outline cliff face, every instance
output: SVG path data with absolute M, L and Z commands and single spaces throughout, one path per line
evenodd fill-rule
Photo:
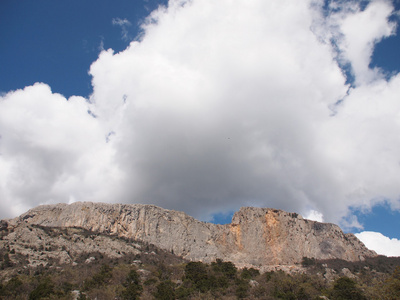
M 317 259 L 338 258 L 351 261 L 359 260 L 367 256 L 376 256 L 375 252 L 368 250 L 353 234 L 344 234 L 339 227 L 333 224 L 322 223 L 306 220 L 297 214 L 266 208 L 254 208 L 250 207 L 242 208 L 234 214 L 231 224 L 219 225 L 201 222 L 181 212 L 163 209 L 155 206 L 138 204 L 134 205 L 91 203 L 75 203 L 70 205 L 63 204 L 40 206 L 31 210 L 17 218 L 8 221 L 8 226 L 17 226 L 24 223 L 51 227 L 77 227 L 92 231 L 113 234 L 123 237 L 131 238 L 153 244 L 162 249 L 169 251 L 186 259 L 210 262 L 218 258 L 233 262 L 238 265 L 245 265 L 262 266 L 280 264 L 293 264 L 301 261 L 303 257 L 313 257 Z

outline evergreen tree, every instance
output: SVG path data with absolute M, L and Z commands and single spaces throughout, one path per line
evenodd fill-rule
M 131 270 L 128 275 L 125 282 L 123 283 L 124 289 L 121 294 L 122 299 L 132 300 L 139 299 L 141 293 L 143 289 L 143 288 L 140 282 L 140 278 L 136 270 Z
M 336 280 L 336 281 L 334 285 L 331 297 L 335 300 L 365 300 L 367 299 L 363 293 L 361 289 L 356 286 L 356 282 L 351 279 L 347 277 L 341 277 Z

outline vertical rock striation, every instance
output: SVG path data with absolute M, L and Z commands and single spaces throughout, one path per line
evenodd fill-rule
M 70 205 L 64 204 L 39 206 L 16 218 L 8 221 L 9 226 L 16 226 L 21 223 L 25 223 L 53 227 L 77 227 L 92 231 L 111 234 L 134 239 L 153 244 L 162 249 L 169 251 L 186 259 L 210 262 L 218 258 L 231 261 L 238 265 L 252 265 L 258 267 L 269 265 L 284 264 L 290 265 L 300 262 L 305 257 L 320 259 L 338 258 L 350 261 L 356 261 L 368 256 L 376 256 L 375 252 L 369 250 L 352 234 L 344 234 L 337 225 L 312 221 L 304 219 L 298 214 L 273 209 L 248 207 L 242 208 L 234 214 L 231 224 L 223 225 L 201 222 L 182 212 L 164 209 L 151 205 L 136 204 L 132 205 L 77 202 Z

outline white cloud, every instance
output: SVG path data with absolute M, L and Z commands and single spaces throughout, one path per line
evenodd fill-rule
M 324 221 L 322 213 L 315 210 L 310 210 L 304 217 L 305 219 L 314 220 L 312 221 L 322 222 Z
M 335 34 L 336 40 L 341 52 L 341 58 L 347 61 L 351 64 L 352 70 L 356 78 L 356 84 L 368 83 L 381 77 L 380 70 L 376 69 L 370 69 L 369 65 L 374 46 L 380 40 L 393 34 L 395 27 L 395 23 L 388 21 L 393 9 L 391 2 L 383 0 L 372 0 L 369 4 L 362 12 L 359 7 L 350 1 L 350 5 L 346 10 L 342 10 L 335 14 L 330 18 L 331 26 L 337 26 Z
M 232 5 L 231 0 L 170 1 L 169 6 L 154 11 L 144 25 L 141 40 L 132 42 L 127 49 L 116 54 L 111 50 L 103 51 L 90 70 L 94 91 L 89 103 L 80 97 L 67 100 L 44 85 L 36 85 L 0 98 L 0 164 L 5 167 L 0 171 L 1 193 L 8 204 L 15 201 L 29 207 L 44 202 L 79 200 L 94 200 L 111 202 L 152 203 L 167 208 L 182 210 L 203 220 L 220 211 L 231 211 L 245 205 L 266 206 L 301 212 L 313 208 L 315 218 L 322 216 L 329 222 L 337 222 L 348 213 L 348 207 L 367 206 L 384 197 L 395 207 L 399 197 L 400 160 L 399 114 L 400 75 L 395 75 L 388 82 L 378 76 L 364 80 L 364 75 L 372 71 L 368 67 L 374 43 L 391 32 L 392 25 L 386 20 L 392 8 L 387 1 L 372 1 L 364 12 L 354 7 L 326 16 L 321 11 L 321 1 L 268 1 L 262 0 L 242 1 Z M 324 35 L 337 39 L 343 56 L 353 64 L 359 84 L 350 90 L 337 61 L 337 49 L 323 39 Z M 374 25 L 372 29 L 356 26 L 350 30 L 349 25 L 355 20 Z M 365 52 L 360 58 L 353 55 L 354 48 Z M 356 34 L 355 30 L 361 31 L 359 39 L 348 38 Z M 11 215 L 15 212 L 5 208 L 4 215 Z M 88 108 L 96 118 L 87 113 Z
M 112 24 L 115 25 L 120 26 L 122 31 L 121 32 L 122 38 L 124 41 L 128 41 L 132 39 L 129 36 L 128 27 L 132 25 L 127 19 L 113 18 L 112 20 Z
M 99 52 L 106 50 L 104 48 L 104 37 L 101 37 L 101 40 L 99 46 L 97 48 Z
M 365 231 L 354 235 L 366 245 L 366 247 L 376 252 L 381 255 L 392 256 L 400 256 L 400 240 L 393 238 L 391 239 L 385 236 L 378 232 Z
M 97 120 L 88 114 L 90 106 L 83 97 L 72 97 L 67 100 L 61 95 L 52 93 L 49 87 L 43 83 L 21 89 L 6 95 L 0 100 L 0 128 L 7 128 L 1 132 L 0 149 L 0 185 L 2 217 L 15 215 L 21 213 L 30 207 L 49 202 L 67 202 L 72 197 L 82 200 L 89 199 L 96 201 L 112 201 L 114 182 L 119 176 L 118 171 L 112 164 L 114 150 L 105 143 L 101 125 Z
M 114 25 L 125 26 L 130 26 L 131 24 L 127 19 L 113 18 L 112 20 L 112 24 Z
M 320 43 L 309 29 L 314 12 L 309 10 L 308 3 L 285 2 L 276 15 L 275 4 L 258 2 L 232 6 L 223 1 L 218 3 L 207 1 L 190 3 L 185 6 L 171 5 L 168 10 L 160 9 L 151 15 L 152 22 L 145 26 L 145 35 L 142 41 L 132 43 L 128 49 L 115 55 L 110 51 L 104 52 L 92 66 L 94 92 L 92 99 L 96 104 L 96 112 L 122 140 L 118 141 L 121 164 L 135 181 L 127 184 L 129 197 L 154 201 L 163 206 L 185 209 L 191 213 L 212 210 L 217 206 L 262 205 L 301 208 L 304 203 L 295 203 L 302 195 L 306 204 L 313 203 L 320 195 L 307 195 L 302 184 L 316 180 L 311 173 L 320 171 L 316 158 L 322 159 L 308 145 L 316 143 L 318 123 L 330 117 L 330 106 L 345 95 L 347 88 L 340 70 L 334 61 L 329 47 Z M 127 104 L 121 100 L 127 94 Z

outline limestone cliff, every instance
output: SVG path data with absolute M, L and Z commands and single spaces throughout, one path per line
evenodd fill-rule
M 376 256 L 375 252 L 369 250 L 352 234 L 344 234 L 337 225 L 317 222 L 304 219 L 298 214 L 273 209 L 248 207 L 242 208 L 234 214 L 231 224 L 219 225 L 199 221 L 182 212 L 163 209 L 152 205 L 144 205 L 138 204 L 132 205 L 93 203 L 79 203 L 38 206 L 17 218 L 8 221 L 8 226 L 12 227 L 22 223 L 52 227 L 77 227 L 92 231 L 112 234 L 153 244 L 162 249 L 169 251 L 186 259 L 210 262 L 218 258 L 233 262 L 238 265 L 252 265 L 258 267 L 269 265 L 298 263 L 305 257 L 321 259 L 339 258 L 345 260 L 354 261 L 362 259 L 367 256 Z

